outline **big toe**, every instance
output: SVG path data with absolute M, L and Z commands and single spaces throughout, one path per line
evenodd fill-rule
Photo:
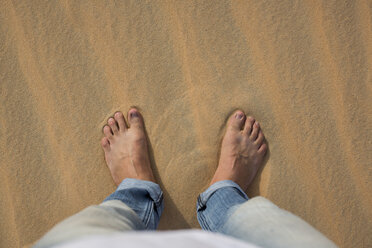
M 143 129 L 143 120 L 142 116 L 138 110 L 134 108 L 133 108 L 128 111 L 128 121 L 131 129 L 132 127 L 136 128 Z
M 234 130 L 238 130 L 238 131 L 242 130 L 242 129 L 244 125 L 244 121 L 246 117 L 243 111 L 239 110 L 237 111 L 236 111 L 230 116 L 229 123 L 229 127 Z

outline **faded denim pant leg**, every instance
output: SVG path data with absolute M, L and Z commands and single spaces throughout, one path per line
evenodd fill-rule
M 218 232 L 243 240 L 247 241 L 262 247 L 336 247 L 332 242 L 300 218 L 286 211 L 279 208 L 269 201 L 262 197 L 258 197 L 250 199 L 236 183 L 227 180 L 215 183 L 199 196 L 197 206 L 197 217 L 202 228 L 209 231 Z M 96 235 L 138 230 L 153 230 L 157 227 L 163 208 L 163 194 L 159 186 L 152 182 L 133 179 L 125 179 L 113 194 L 106 198 L 104 202 L 99 205 L 89 207 L 59 223 L 35 244 L 35 247 L 48 247 L 77 239 L 89 235 Z
M 236 183 L 227 179 L 226 181 L 220 181 L 212 185 L 198 197 L 197 206 L 197 217 L 202 229 L 214 232 L 218 232 L 255 244 L 262 247 L 338 247 L 318 231 L 303 220 L 287 211 L 281 209 L 268 200 L 262 197 L 257 197 L 250 199 Z
M 148 181 L 133 179 L 125 179 L 118 187 L 116 191 L 108 197 L 100 205 L 91 206 L 68 218 L 56 225 L 37 242 L 34 247 L 48 247 L 77 239 L 89 235 L 95 235 L 138 230 L 154 230 L 158 227 L 159 220 L 163 210 L 163 194 L 158 184 Z
M 163 200 L 163 193 L 158 184 L 148 181 L 127 178 L 118 187 L 116 191 L 104 200 L 104 202 L 115 200 L 120 200 L 134 211 L 141 220 L 147 230 L 156 230 L 164 207 Z

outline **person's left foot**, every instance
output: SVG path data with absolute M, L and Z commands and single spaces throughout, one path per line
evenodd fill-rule
M 128 122 L 130 127 L 127 126 L 122 112 L 116 112 L 113 118 L 108 118 L 108 124 L 104 126 L 103 130 L 105 137 L 102 137 L 101 144 L 105 154 L 105 159 L 115 184 L 118 185 L 126 178 L 131 178 L 145 180 L 155 182 L 155 180 L 151 168 L 147 144 L 147 139 L 145 134 L 143 117 L 142 116 L 137 109 L 133 108 L 128 111 Z

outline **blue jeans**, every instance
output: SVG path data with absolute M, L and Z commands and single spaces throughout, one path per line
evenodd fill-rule
M 214 184 L 198 197 L 197 205 L 198 221 L 203 229 L 211 231 L 218 232 L 227 219 L 238 205 L 243 203 L 248 200 L 248 197 L 236 183 L 232 181 L 227 180 L 225 181 L 221 181 Z M 145 226 L 147 230 L 155 230 L 157 227 L 164 207 L 163 200 L 163 194 L 158 184 L 147 181 L 132 179 L 129 178 L 122 181 L 117 190 L 103 201 L 117 200 L 121 201 L 134 210 Z
M 105 199 L 104 202 L 112 200 L 119 200 L 131 208 L 138 216 L 141 220 L 145 226 L 147 230 L 155 230 L 157 227 L 162 213 L 164 208 L 163 197 L 163 193 L 158 184 L 148 181 L 127 178 L 118 186 L 117 190 Z
M 248 197 L 240 187 L 235 182 L 228 180 L 217 182 L 210 186 L 206 191 L 199 195 L 197 202 L 197 218 L 202 229 L 214 232 L 221 232 L 224 225 L 229 218 L 240 205 L 248 201 Z
M 298 217 L 278 207 L 263 197 L 257 197 L 250 199 L 238 185 L 232 181 L 227 180 L 215 183 L 199 196 L 197 200 L 197 218 L 203 230 L 222 233 L 256 245 L 260 247 L 336 247 L 335 244 L 307 223 Z M 91 206 L 66 219 L 55 226 L 36 243 L 34 247 L 40 248 L 49 247 L 58 244 L 90 235 L 110 234 L 136 230 L 156 230 L 163 210 L 163 193 L 158 184 L 152 182 L 133 179 L 124 179 L 115 192 L 105 199 L 103 203 Z
M 205 230 L 225 234 L 257 245 L 263 247 L 337 247 L 323 235 L 300 218 L 284 210 L 279 208 L 268 200 L 262 197 L 257 197 L 250 199 L 248 197 L 238 184 L 230 180 L 225 180 L 214 183 L 198 197 L 196 206 L 197 214 L 197 218 L 202 229 Z M 141 220 L 147 230 L 155 230 L 158 224 L 163 208 L 163 194 L 160 188 L 157 184 L 151 182 L 132 179 L 125 179 L 114 193 L 105 199 L 105 201 L 115 200 L 119 200 L 133 209 Z
M 222 224 L 226 222 L 227 219 L 231 214 L 237 205 L 241 204 L 247 201 L 248 197 L 238 185 L 232 181 L 221 181 L 214 184 L 198 197 L 197 207 L 198 219 L 202 229 L 217 232 L 221 229 Z M 158 184 L 152 182 L 128 178 L 123 180 L 115 192 L 105 199 L 104 201 L 117 200 L 121 201 L 134 210 L 145 226 L 147 230 L 155 230 L 158 226 L 160 218 L 164 208 L 163 193 Z

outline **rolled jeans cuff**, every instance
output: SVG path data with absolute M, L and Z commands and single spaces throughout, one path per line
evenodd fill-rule
M 116 191 L 118 191 L 128 189 L 137 188 L 147 190 L 151 198 L 157 206 L 160 206 L 162 202 L 163 197 L 163 193 L 159 185 L 153 182 L 149 181 L 142 180 L 129 178 L 125 178 L 118 187 Z
M 217 182 L 212 185 L 205 191 L 199 195 L 197 202 L 197 217 L 200 224 L 203 229 L 211 231 L 218 232 L 219 230 L 227 220 L 232 213 L 235 208 L 249 200 L 248 196 L 244 192 L 239 185 L 234 182 L 230 180 L 226 180 Z
M 163 193 L 159 185 L 153 182 L 148 181 L 129 178 L 125 178 L 120 184 L 114 193 L 113 193 L 103 201 L 115 200 L 119 200 L 134 210 L 139 217 L 145 225 L 147 230 L 155 230 L 157 227 L 164 207 L 163 202 Z
M 236 189 L 237 191 L 244 199 L 249 200 L 248 196 L 245 193 L 238 184 L 230 180 L 226 180 L 222 181 L 219 181 L 210 186 L 208 189 L 198 196 L 197 209 L 198 211 L 206 206 L 206 204 L 210 197 L 218 190 L 225 187 L 232 187 Z

